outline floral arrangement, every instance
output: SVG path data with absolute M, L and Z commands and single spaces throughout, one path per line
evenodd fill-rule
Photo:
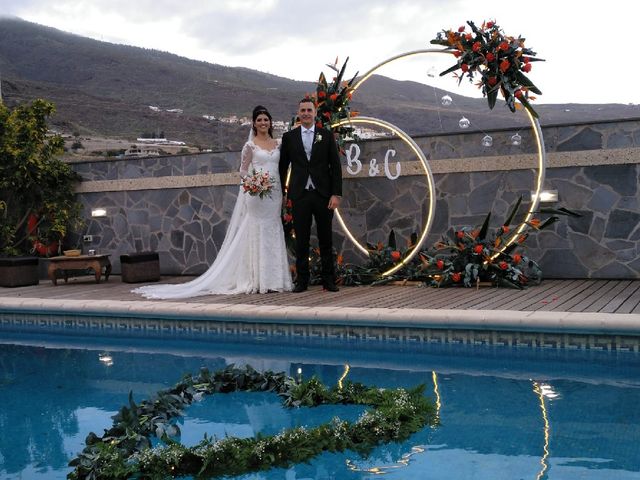
M 338 58 L 333 65 L 330 64 L 326 65 L 337 73 L 330 84 L 324 74 L 320 74 L 315 93 L 315 100 L 317 109 L 316 120 L 316 127 L 323 128 L 332 129 L 336 135 L 336 140 L 338 147 L 343 154 L 344 146 L 347 138 L 353 138 L 354 134 L 354 128 L 347 126 L 343 126 L 332 128 L 331 125 L 342 120 L 357 116 L 357 111 L 351 111 L 349 104 L 352 96 L 352 86 L 358 73 L 356 73 L 350 81 L 343 81 L 344 75 L 348 61 L 348 57 L 341 68 L 337 68 Z M 321 136 L 320 139 L 316 138 L 313 142 L 321 141 Z
M 386 246 L 380 242 L 376 245 L 367 244 L 369 255 L 367 263 L 361 266 L 338 264 L 336 268 L 339 283 L 346 285 L 383 284 L 395 281 L 417 281 L 434 287 L 457 286 L 473 287 L 482 282 L 489 282 L 493 285 L 522 289 L 529 285 L 539 284 L 542 279 L 542 272 L 537 263 L 523 252 L 524 243 L 531 234 L 544 229 L 558 221 L 560 215 L 579 217 L 580 215 L 564 208 L 552 209 L 541 209 L 538 214 L 552 214 L 543 221 L 538 218 L 532 218 L 526 223 L 526 227 L 514 242 L 505 247 L 512 232 L 514 220 L 522 201 L 520 197 L 502 225 L 491 231 L 489 226 L 492 213 L 488 213 L 482 225 L 477 227 L 464 227 L 458 230 L 450 230 L 446 236 L 431 249 L 419 252 L 409 263 L 392 275 L 382 278 L 382 272 L 386 271 L 407 256 L 415 247 L 418 235 L 412 234 L 405 249 L 399 248 L 392 229 Z M 319 267 L 311 274 L 320 272 Z
M 243 177 L 241 181 L 241 185 L 244 192 L 252 196 L 258 196 L 262 198 L 266 195 L 270 195 L 275 183 L 275 178 L 267 172 L 262 172 L 262 170 L 253 170 L 251 174 Z
M 329 388 L 314 377 L 306 381 L 297 380 L 283 373 L 258 372 L 248 365 L 243 370 L 231 365 L 225 369 L 211 373 L 205 368 L 195 377 L 188 375 L 171 389 L 159 392 L 154 398 L 136 404 L 130 393 L 128 406 L 123 406 L 114 418 L 114 425 L 100 437 L 91 432 L 86 440 L 87 447 L 68 465 L 76 468 L 67 476 L 72 480 L 184 477 L 208 478 L 235 475 L 277 467 L 285 468 L 295 463 L 306 462 L 324 451 L 341 452 L 349 449 L 365 454 L 381 443 L 404 440 L 427 425 L 438 425 L 435 404 L 424 397 L 424 385 L 409 389 L 383 389 L 349 382 Z M 336 418 L 315 428 L 298 427 L 285 430 L 276 435 L 242 439 L 234 437 L 219 439 L 206 437 L 199 444 L 188 448 L 173 439 L 180 429 L 173 419 L 181 415 L 184 408 L 208 394 L 250 391 L 274 392 L 280 396 L 285 407 L 312 407 L 325 404 L 347 404 L 366 405 L 373 408 L 364 412 L 356 422 L 352 423 Z M 150 439 L 154 436 L 163 441 L 165 445 L 152 447 Z
M 516 99 L 535 117 L 539 117 L 529 102 L 536 98 L 529 95 L 529 91 L 538 94 L 542 93 L 525 74 L 531 71 L 533 62 L 543 60 L 535 57 L 536 53 L 525 46 L 525 38 L 507 36 L 494 21 L 484 22 L 479 29 L 473 22 L 469 21 L 470 33 L 465 26 L 460 26 L 457 31 L 447 30 L 438 33 L 431 43 L 446 46 L 458 60 L 455 65 L 440 73 L 440 77 L 460 69 L 459 82 L 466 76 L 472 81 L 476 73 L 480 75 L 479 86 L 487 98 L 490 109 L 494 108 L 499 91 L 504 98 L 508 107 L 513 113 L 516 109 Z

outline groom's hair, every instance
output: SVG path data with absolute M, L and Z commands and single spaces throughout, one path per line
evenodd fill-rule
M 315 106 L 313 107 L 316 108 L 316 104 L 314 99 L 309 97 L 306 97 L 302 99 L 298 102 L 299 104 L 306 103 L 311 103 Z

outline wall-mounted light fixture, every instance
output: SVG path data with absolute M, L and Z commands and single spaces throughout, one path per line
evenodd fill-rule
M 558 190 L 542 190 L 540 193 L 540 199 L 539 199 L 541 203 L 552 203 L 558 201 Z M 535 201 L 535 192 L 531 192 L 531 201 Z
M 106 217 L 107 215 L 107 209 L 105 208 L 95 208 L 91 210 L 91 217 Z

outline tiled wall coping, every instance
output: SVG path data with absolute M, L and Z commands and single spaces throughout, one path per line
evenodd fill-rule
M 76 191 L 83 193 L 171 189 L 231 185 L 237 185 L 239 180 L 236 172 L 229 173 L 220 173 L 180 176 L 166 176 L 145 178 L 89 181 L 80 183 Z M 458 159 L 443 159 L 431 161 L 429 165 L 434 174 L 492 171 L 504 171 L 537 168 L 537 154 L 520 154 L 516 155 L 484 156 L 474 157 L 472 162 L 462 161 Z M 547 168 L 582 166 L 636 164 L 640 162 L 640 148 L 621 148 L 617 149 L 573 151 L 569 152 L 552 152 L 547 154 Z M 402 162 L 402 176 L 410 176 L 423 175 L 422 165 L 418 161 Z M 368 172 L 364 168 L 357 176 L 350 175 L 343 166 L 343 178 L 368 178 Z

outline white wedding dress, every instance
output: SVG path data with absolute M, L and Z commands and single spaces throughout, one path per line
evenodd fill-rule
M 182 284 L 172 284 L 150 285 L 137 288 L 131 291 L 152 299 L 179 299 L 213 294 L 266 293 L 270 291 L 291 291 L 292 285 L 283 230 L 280 216 L 282 205 L 282 195 L 278 169 L 280 153 L 280 140 L 274 150 L 265 150 L 256 145 L 251 138 L 242 149 L 240 174 L 245 175 L 253 169 L 268 172 L 274 177 L 275 183 L 270 193 L 262 198 L 245 194 L 240 187 L 238 196 L 223 243 L 214 262 L 208 270 L 196 279 Z

